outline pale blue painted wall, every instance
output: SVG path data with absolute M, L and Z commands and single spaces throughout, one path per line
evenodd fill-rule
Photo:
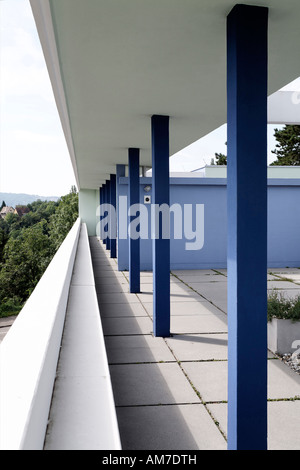
M 187 251 L 185 247 L 186 239 L 175 240 L 171 229 L 171 269 L 185 269 L 226 268 L 227 260 L 227 214 L 226 179 L 204 178 L 170 178 L 170 204 L 179 203 L 180 205 L 193 203 L 204 204 L 204 245 L 202 249 L 197 251 Z M 268 179 L 268 267 L 300 267 L 300 181 L 296 179 Z M 146 240 L 141 240 L 141 270 L 152 270 L 152 242 L 150 238 Z M 119 240 L 118 252 L 120 269 L 128 270 L 128 240 Z M 151 195 L 151 191 L 146 194 L 144 187 L 151 184 L 151 178 L 140 178 L 140 201 L 144 202 L 144 195 Z M 119 195 L 127 197 L 128 183 L 128 178 L 119 178 Z M 126 219 L 126 215 L 124 211 L 121 215 L 124 223 Z M 150 214 L 150 204 L 145 206 Z
M 297 179 L 293 180 L 274 179 L 269 180 L 268 191 L 268 263 L 269 267 L 300 267 L 300 181 Z

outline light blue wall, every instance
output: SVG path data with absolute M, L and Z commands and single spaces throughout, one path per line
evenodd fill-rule
M 226 179 L 204 178 L 170 178 L 170 205 L 176 203 L 181 205 L 186 204 L 204 204 L 204 244 L 202 250 L 192 251 L 186 251 L 185 246 L 187 239 L 175 240 L 171 223 L 171 269 L 185 269 L 226 268 L 227 260 L 227 216 Z M 300 180 L 273 179 L 268 181 L 268 267 L 300 267 Z M 149 219 L 149 240 L 140 240 L 141 252 L 141 270 L 152 270 L 152 244 L 150 228 L 150 205 L 145 205 L 148 211 Z M 119 265 L 122 270 L 128 270 L 128 240 L 118 240 L 118 247 Z M 140 178 L 140 202 L 144 203 L 144 195 L 151 195 L 151 191 L 146 194 L 144 187 L 151 184 L 151 178 Z M 119 196 L 127 196 L 128 186 L 128 178 L 119 178 Z M 122 222 L 126 224 L 126 215 L 125 211 L 121 214 Z
M 268 193 L 268 267 L 300 267 L 300 180 L 293 180 L 273 179 L 269 180 Z

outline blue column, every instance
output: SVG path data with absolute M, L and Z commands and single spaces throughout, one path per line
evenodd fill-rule
M 106 202 L 106 196 L 107 192 L 106 183 L 102 185 L 102 196 L 101 203 L 105 204 Z M 107 239 L 106 240 L 106 235 L 104 231 L 104 227 L 103 227 L 101 232 L 102 234 L 103 243 L 106 245 Z
M 164 238 L 161 229 L 162 223 L 159 227 L 155 226 L 157 222 L 156 217 L 152 217 L 153 259 L 153 327 L 155 336 L 166 337 L 170 336 L 170 238 Z M 151 120 L 152 128 L 152 201 L 154 205 L 169 204 L 169 116 L 153 115 Z
M 125 177 L 125 165 L 119 163 L 116 167 L 116 200 L 117 222 L 117 250 L 118 270 L 121 271 L 127 269 L 128 263 L 128 255 L 127 250 L 122 249 L 122 244 L 123 246 L 125 241 L 124 238 L 124 233 L 120 233 L 121 228 L 120 219 L 120 215 L 123 217 L 123 211 L 123 207 L 120 208 L 119 204 L 120 200 L 120 187 L 119 178 Z M 127 202 L 125 210 L 127 214 Z M 126 224 L 126 235 L 127 233 L 127 222 Z M 126 223 L 127 221 L 127 215 L 126 217 Z M 122 212 L 120 214 L 120 209 Z
M 106 180 L 106 204 L 110 204 L 110 180 Z M 109 231 L 106 240 L 106 250 L 110 250 L 110 242 Z M 109 228 L 110 230 L 110 227 Z
M 115 213 L 111 213 L 110 225 L 111 227 L 110 249 L 110 256 L 111 258 L 115 258 L 117 257 L 116 252 L 116 223 L 117 223 L 116 219 L 116 215 Z M 113 206 L 116 211 L 116 175 L 111 173 L 110 178 L 110 201 L 112 208 Z
M 99 195 L 100 193 L 99 202 L 100 206 L 105 203 L 104 196 L 104 186 L 102 185 L 99 189 Z M 100 238 L 104 243 L 103 233 L 102 226 L 101 228 L 101 223 L 100 224 Z M 100 222 L 101 222 L 101 221 L 103 217 L 101 215 L 100 217 Z
M 267 446 L 267 39 L 268 9 L 263 7 L 236 5 L 230 13 L 227 20 L 227 35 L 228 165 L 228 335 L 228 450 L 265 450 Z
M 129 227 L 129 275 L 130 293 L 136 293 L 140 292 L 140 238 L 133 238 Z M 129 174 L 128 181 L 129 208 L 135 204 L 139 204 L 140 200 L 139 193 L 139 149 L 135 148 L 129 148 L 128 153 Z M 129 218 L 130 222 L 134 219 L 134 216 Z
M 102 187 L 99 187 L 99 201 L 100 207 L 103 201 L 102 188 Z M 100 225 L 100 231 L 99 235 L 101 240 L 103 239 L 101 228 L 101 223 Z M 99 217 L 100 223 L 102 218 L 102 217 L 101 216 Z

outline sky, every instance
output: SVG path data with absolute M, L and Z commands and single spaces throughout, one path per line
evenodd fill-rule
M 76 184 L 68 152 L 53 95 L 46 67 L 32 14 L 30 5 L 28 0 L 0 0 L 0 7 L 0 124 L 0 192 L 26 193 L 44 196 L 61 196 L 69 193 L 71 186 Z
M 0 192 L 28 193 L 43 196 L 61 196 L 69 192 L 72 185 L 76 185 L 70 158 L 64 137 L 39 39 L 28 0 L 0 0 Z M 170 171 L 191 171 L 209 163 L 216 153 L 226 153 L 226 125 L 225 125 L 170 158 Z M 275 160 L 271 150 L 275 148 L 274 129 L 282 126 L 268 125 L 268 164 Z M 300 91 L 299 78 L 291 88 Z

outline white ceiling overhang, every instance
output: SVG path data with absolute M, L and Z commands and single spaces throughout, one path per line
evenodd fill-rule
M 114 172 L 117 164 L 127 164 L 129 146 L 141 148 L 141 165 L 151 166 L 151 134 L 150 119 L 153 114 L 170 115 L 170 155 L 174 154 L 226 122 L 226 17 L 236 2 L 226 0 L 30 0 L 73 166 L 79 188 L 96 189 Z M 263 0 L 259 2 L 249 0 L 245 3 L 269 7 L 269 91 L 270 95 L 300 75 L 299 55 L 300 33 L 300 0 Z

